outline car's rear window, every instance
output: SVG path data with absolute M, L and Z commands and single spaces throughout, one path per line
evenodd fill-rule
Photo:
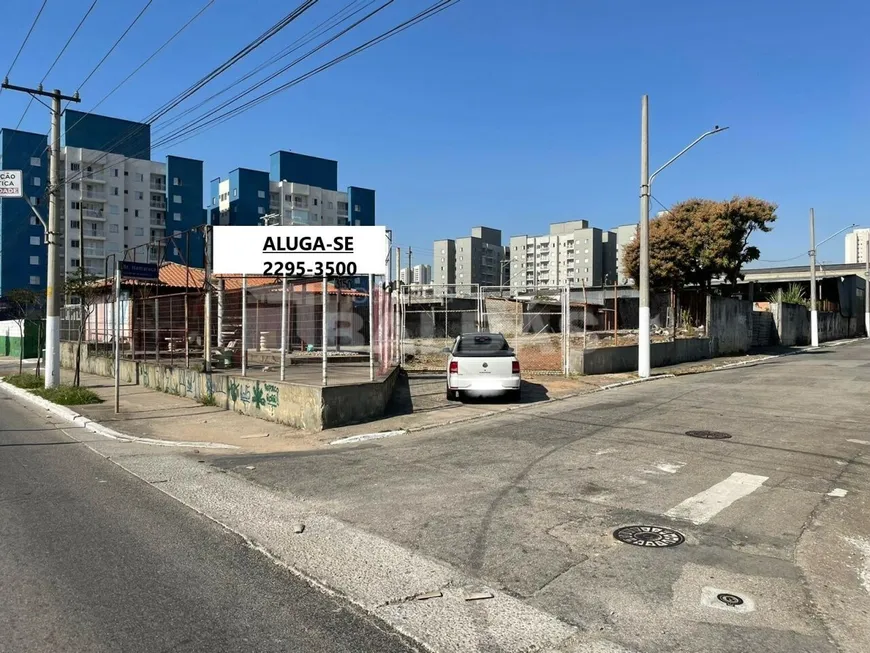
M 454 351 L 454 355 L 465 356 L 509 356 L 513 353 L 504 337 L 497 335 L 482 335 L 460 337 Z

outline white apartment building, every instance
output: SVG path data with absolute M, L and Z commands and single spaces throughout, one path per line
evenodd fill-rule
M 60 216 L 62 228 L 62 274 L 67 275 L 78 270 L 83 264 L 87 273 L 103 276 L 105 268 L 105 258 L 113 253 L 121 260 L 124 249 L 138 247 L 165 236 L 166 228 L 166 164 L 147 160 L 129 159 L 120 155 L 73 147 L 64 147 L 61 152 L 64 180 Z M 136 261 L 157 262 L 161 256 L 156 245 L 148 248 L 142 247 L 136 251 Z
M 857 229 L 845 235 L 845 264 L 866 263 L 867 244 L 870 239 L 870 229 Z
M 627 245 L 637 239 L 638 224 L 628 224 L 616 227 L 609 232 L 615 235 L 615 254 L 616 266 L 615 273 L 618 279 L 619 285 L 631 285 L 635 281 L 625 273 L 623 264 L 624 258 L 624 251 Z
M 431 283 L 431 266 L 420 264 L 415 266 L 402 268 L 400 271 L 400 283 L 408 285 L 423 285 Z
M 271 212 L 281 216 L 280 225 L 303 225 L 344 226 L 349 224 L 348 215 L 348 193 L 343 191 L 335 191 L 304 184 L 286 181 L 269 181 L 270 197 L 269 207 Z M 220 183 L 227 185 L 227 193 L 229 189 L 229 179 Z M 225 190 L 221 189 L 222 197 Z

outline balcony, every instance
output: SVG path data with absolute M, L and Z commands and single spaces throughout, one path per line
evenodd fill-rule
M 150 201 L 150 208 L 158 210 L 166 210 L 167 205 L 164 199 L 159 200 L 153 197 L 152 197 Z
M 101 230 L 90 230 L 82 233 L 82 238 L 85 239 L 106 240 L 106 236 L 105 231 Z
M 81 176 L 81 180 L 88 182 L 94 182 L 102 184 L 106 183 L 106 178 L 102 173 L 94 172 L 84 172 Z
M 107 196 L 106 192 L 102 191 L 92 190 L 82 190 L 82 198 L 94 201 L 99 201 L 103 202 L 107 201 Z
M 105 258 L 105 251 L 101 249 L 87 248 L 87 246 L 84 250 L 84 258 L 94 258 L 101 259 Z
M 150 190 L 157 192 L 165 192 L 167 187 L 165 178 L 161 177 L 156 177 L 152 176 L 150 179 Z
M 83 218 L 91 219 L 92 220 L 105 221 L 106 219 L 102 211 L 90 209 L 82 209 L 81 212 Z
M 165 229 L 166 225 L 165 224 L 165 220 L 152 217 L 150 221 L 150 225 L 152 229 Z

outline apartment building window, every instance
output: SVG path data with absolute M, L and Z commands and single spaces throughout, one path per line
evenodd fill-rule
M 316 206 L 318 205 L 318 200 L 317 198 L 313 198 L 313 205 Z
M 70 242 L 70 247 L 74 248 L 78 248 L 80 245 L 80 241 L 76 239 L 72 239 Z
M 144 193 L 141 191 L 135 191 L 135 196 L 136 200 L 144 200 Z
M 110 205 L 109 210 L 110 215 L 116 215 L 114 216 L 120 215 L 120 207 L 117 205 L 112 204 L 114 205 Z
M 71 185 L 71 189 L 74 190 L 80 190 L 80 183 L 78 182 L 72 182 Z
M 144 174 L 142 173 L 137 173 L 136 176 L 136 181 L 139 182 L 144 182 Z
M 182 182 L 180 178 L 178 177 L 173 177 L 173 185 L 176 186 L 182 186 Z
M 134 218 L 135 216 L 137 218 L 141 216 L 139 215 L 140 211 L 137 209 L 135 210 L 134 211 Z
M 117 178 L 118 176 L 119 178 L 119 170 L 118 168 L 114 168 L 113 171 L 113 177 Z
M 238 189 L 233 189 L 233 196 L 236 197 L 238 196 Z
M 29 240 L 30 244 L 33 245 L 40 245 L 41 241 L 40 237 L 36 236 L 31 236 Z
M 258 198 L 263 199 L 264 199 L 266 195 L 264 190 L 258 190 Z
M 284 198 L 285 202 L 292 202 L 292 195 L 284 195 Z
M 80 222 L 77 220 L 74 220 L 70 221 L 70 228 L 73 229 L 79 229 L 80 227 Z
M 333 207 L 333 203 L 332 201 L 328 201 L 328 208 L 331 209 L 335 207 Z
M 179 195 L 173 195 L 173 202 L 177 204 L 178 204 L 182 203 L 182 197 Z M 237 194 L 237 191 L 233 191 L 236 192 Z
M 586 248 L 584 251 L 585 254 L 588 254 L 589 252 L 588 248 L 587 250 Z
M 113 185 L 112 190 L 112 195 L 115 196 L 119 196 L 119 187 L 114 187 Z
M 70 170 L 75 171 L 79 171 L 80 169 L 80 164 L 73 161 L 70 165 Z
M 265 210 L 264 207 L 260 207 L 262 206 L 258 207 L 258 213 L 259 215 L 263 215 L 265 214 Z M 316 216 L 315 217 L 316 219 Z
M 36 186 L 39 186 L 41 183 L 41 179 L 38 177 L 32 177 L 32 184 Z
M 176 221 L 181 221 L 181 216 L 180 212 L 174 212 L 173 215 L 173 220 Z
M 144 234 L 144 229 L 141 227 L 136 227 L 134 233 L 137 236 L 143 236 Z
M 41 167 L 41 159 L 38 157 L 31 157 L 30 159 L 30 163 L 31 167 Z
M 119 233 L 119 229 L 117 224 L 113 224 L 109 225 L 109 233 L 113 233 L 115 234 Z
M 40 277 L 38 276 L 30 276 L 29 281 L 31 286 L 32 285 L 39 285 L 40 283 Z
M 29 259 L 30 265 L 39 265 L 39 256 L 30 256 Z
M 36 226 L 38 223 L 38 221 L 36 217 L 32 215 L 30 217 L 30 225 L 32 226 Z
M 218 198 L 214 197 L 212 199 L 212 205 L 216 205 L 217 203 L 217 199 Z
M 72 268 L 77 268 L 80 266 L 79 259 L 73 258 L 70 263 Z

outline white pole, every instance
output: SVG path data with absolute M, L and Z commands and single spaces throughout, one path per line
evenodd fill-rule
M 817 295 L 816 280 L 816 260 L 814 220 L 814 211 L 811 207 L 810 212 L 810 259 L 810 304 L 811 312 L 810 316 L 811 326 L 811 346 L 819 347 L 818 326 Z
M 241 372 L 243 377 L 246 376 L 247 362 L 247 279 L 246 275 L 242 275 L 241 319 L 242 323 L 241 346 Z
M 865 244 L 865 325 L 865 336 L 870 337 L 870 239 L 868 239 Z
M 373 381 L 375 377 L 374 368 L 374 341 L 375 337 L 374 332 L 374 277 L 370 273 L 368 276 L 368 286 L 369 292 L 368 305 L 369 309 L 368 318 L 369 344 L 369 373 L 370 381 Z
M 281 325 L 280 361 L 280 380 L 285 381 L 287 330 L 287 278 L 285 273 L 282 278 L 282 286 Z
M 60 347 L 59 286 L 61 278 L 60 271 L 59 250 L 57 241 L 59 233 L 60 172 L 60 127 L 61 105 L 60 91 L 55 91 L 52 100 L 52 111 L 49 179 L 50 183 L 49 204 L 49 216 L 47 238 L 46 328 L 46 356 L 44 388 L 54 388 L 60 384 Z
M 328 292 L 327 279 L 324 275 L 322 282 L 322 369 L 322 385 L 327 386 L 327 337 L 328 333 L 327 328 L 327 312 Z
M 649 137 L 648 96 L 644 95 L 642 99 L 641 173 L 640 188 L 640 236 L 639 305 L 638 356 L 638 377 L 647 379 L 650 375 L 650 347 L 649 266 L 649 204 L 650 196 L 649 155 Z
M 114 335 L 114 382 L 115 414 L 119 414 L 120 374 L 120 328 L 119 328 L 121 308 L 120 308 L 121 274 L 120 267 L 116 259 L 115 266 L 116 267 L 114 288 L 115 292 L 113 329 Z

